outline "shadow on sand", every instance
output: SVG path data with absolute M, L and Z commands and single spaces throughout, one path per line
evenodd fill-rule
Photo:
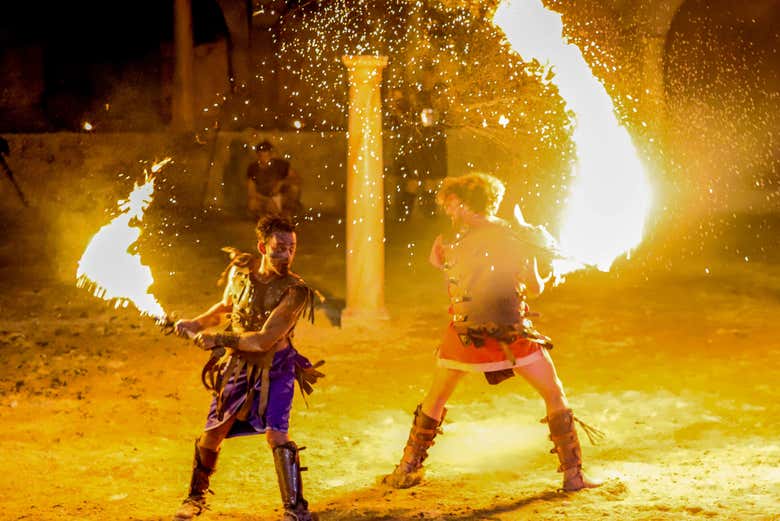
M 422 519 L 445 519 L 449 521 L 482 521 L 492 519 L 496 516 L 519 511 L 538 502 L 555 502 L 567 499 L 570 495 L 556 490 L 548 490 L 512 500 L 502 500 L 487 508 L 470 508 L 465 501 L 459 506 L 458 493 L 454 492 L 451 504 L 443 510 L 438 499 L 435 505 L 426 501 L 425 487 L 398 491 L 379 484 L 319 503 L 312 503 L 312 511 L 316 513 L 319 521 L 418 521 Z M 244 512 L 207 510 L 197 519 L 228 521 L 276 521 L 282 518 L 281 508 L 273 511 L 254 512 L 248 511 Z M 130 518 L 134 521 L 163 521 L 172 519 L 172 513 L 170 517 Z M 396 494 L 403 496 L 394 501 Z M 416 507 L 409 508 L 409 506 L 416 503 Z M 408 496 L 414 496 L 411 502 Z M 452 490 L 457 490 L 453 483 Z
M 497 515 L 516 512 L 538 502 L 552 502 L 567 499 L 568 494 L 554 490 L 548 490 L 513 500 L 499 500 L 488 508 L 470 508 L 465 500 L 459 505 L 457 487 L 453 486 L 452 503 L 445 508 L 441 507 L 439 497 L 435 503 L 427 502 L 424 488 L 404 491 L 397 491 L 381 485 L 375 485 L 314 506 L 320 521 L 408 521 L 424 519 L 445 519 L 449 521 L 474 521 L 490 519 Z M 396 493 L 404 495 L 396 503 L 393 498 Z M 411 502 L 407 495 L 417 496 Z

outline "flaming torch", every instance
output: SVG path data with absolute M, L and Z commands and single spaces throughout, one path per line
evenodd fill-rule
M 562 256 L 553 265 L 556 281 L 560 282 L 565 274 L 592 265 L 607 272 L 616 258 L 629 252 L 640 243 L 651 202 L 651 189 L 635 148 L 627 131 L 617 120 L 613 103 L 603 86 L 593 74 L 579 49 L 564 39 L 561 15 L 545 8 L 540 0 L 505 0 L 495 12 L 494 23 L 503 30 L 514 50 L 526 60 L 535 59 L 554 68 L 553 81 L 569 109 L 574 113 L 576 124 L 572 137 L 576 146 L 577 158 L 572 174 L 573 180 L 564 213 L 558 245 Z
M 154 175 L 170 162 L 172 158 L 167 158 L 151 166 L 150 171 L 144 171 L 146 181 L 140 185 L 136 183 L 134 188 L 127 199 L 117 202 L 121 213 L 96 233 L 87 246 L 79 262 L 76 276 L 78 286 L 90 288 L 95 296 L 114 303 L 115 307 L 126 307 L 130 302 L 144 315 L 151 316 L 160 324 L 170 327 L 171 321 L 158 301 L 148 290 L 154 281 L 150 268 L 142 263 L 138 253 L 131 253 L 130 250 L 140 237 L 141 231 L 140 224 L 154 194 Z

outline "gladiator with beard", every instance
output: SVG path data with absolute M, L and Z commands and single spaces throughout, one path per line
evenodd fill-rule
M 504 184 L 493 176 L 476 173 L 444 180 L 437 194 L 437 203 L 451 220 L 453 227 L 450 233 L 436 237 L 429 261 L 445 273 L 448 287 L 451 320 L 438 350 L 432 383 L 427 394 L 415 410 L 411 430 L 400 461 L 392 473 L 384 477 L 383 482 L 395 488 L 407 488 L 418 484 L 423 478 L 423 464 L 444 420 L 447 402 L 461 379 L 468 373 L 483 373 L 490 384 L 497 384 L 515 375 L 520 376 L 538 392 L 546 406 L 545 421 L 559 461 L 558 471 L 563 473 L 563 491 L 574 491 L 599 486 L 583 474 L 581 450 L 575 423 L 579 422 L 590 438 L 601 433 L 581 422 L 573 415 L 549 352 L 552 346 L 551 340 L 534 329 L 526 299 L 541 294 L 549 277 L 543 278 L 539 272 L 549 270 L 553 255 L 548 243 L 552 238 L 542 226 L 530 226 L 520 218 L 515 226 L 495 216 L 504 194 Z
M 241 252 L 232 248 L 223 248 L 231 255 L 231 261 L 221 278 L 227 282 L 222 299 L 197 318 L 177 321 L 175 328 L 179 335 L 193 336 L 196 344 L 212 354 L 202 373 L 204 385 L 214 394 L 202 434 L 195 441 L 192 475 L 188 495 L 173 519 L 180 521 L 188 520 L 204 512 L 212 474 L 215 470 L 221 444 L 225 438 L 264 433 L 272 452 L 284 510 L 283 521 L 310 521 L 313 517 L 303 496 L 299 448 L 288 435 L 289 420 L 296 379 L 304 392 L 311 392 L 311 384 L 322 376 L 310 362 L 296 351 L 291 342 L 297 321 L 303 314 L 312 319 L 315 292 L 290 270 L 296 251 L 296 233 L 293 223 L 278 217 L 267 217 L 259 221 L 256 229 L 258 254 Z M 218 330 L 225 316 L 229 316 L 227 329 Z

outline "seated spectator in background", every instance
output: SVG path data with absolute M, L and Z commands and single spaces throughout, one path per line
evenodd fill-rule
M 247 169 L 247 178 L 248 210 L 251 216 L 256 219 L 265 215 L 274 214 L 280 215 L 290 218 L 300 214 L 302 207 L 300 200 L 301 190 L 301 179 L 292 169 L 289 162 L 283 159 L 274 157 L 274 147 L 269 141 L 265 140 L 254 146 L 258 161 L 253 162 Z

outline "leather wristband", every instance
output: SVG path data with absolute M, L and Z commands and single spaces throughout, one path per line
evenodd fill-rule
M 237 348 L 240 340 L 240 335 L 236 333 L 229 333 L 220 333 L 215 335 L 215 342 L 217 345 L 232 348 Z

